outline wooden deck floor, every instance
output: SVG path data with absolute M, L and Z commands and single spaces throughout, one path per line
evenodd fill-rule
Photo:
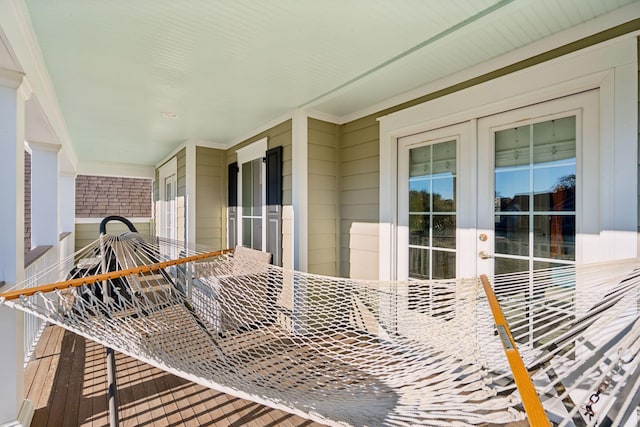
M 182 379 L 124 355 L 117 353 L 117 378 L 120 405 L 119 414 L 121 426 L 214 426 L 284 427 L 322 426 L 317 423 L 280 411 L 209 389 Z M 105 351 L 103 347 L 56 326 L 46 326 L 31 362 L 27 366 L 25 374 L 25 390 L 28 398 L 34 403 L 35 413 L 31 427 L 52 426 L 108 426 L 106 382 Z

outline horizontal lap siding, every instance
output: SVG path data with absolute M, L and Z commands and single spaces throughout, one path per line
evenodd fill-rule
M 83 248 L 99 238 L 99 223 L 75 223 L 75 248 Z M 126 225 L 120 222 L 112 221 L 107 224 L 107 234 L 118 235 L 129 231 Z M 148 236 L 152 234 L 152 221 L 146 221 L 144 222 L 134 222 L 133 224 L 139 233 Z
M 379 192 L 379 127 L 375 116 L 369 116 L 343 125 L 339 156 L 340 162 L 340 243 L 340 275 L 353 278 L 378 279 L 378 250 Z
M 226 242 L 225 214 L 226 198 L 226 175 L 225 154 L 223 150 L 200 147 L 196 147 L 196 243 L 206 245 L 216 249 L 222 249 Z
M 338 275 L 337 237 L 338 203 L 338 160 L 339 126 L 329 123 L 314 119 L 309 119 L 308 124 L 308 202 L 309 206 L 308 247 L 308 272 L 313 273 L 334 276 Z

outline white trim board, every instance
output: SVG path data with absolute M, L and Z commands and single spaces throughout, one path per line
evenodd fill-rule
M 195 141 L 189 141 L 186 147 L 186 151 L 185 192 L 185 207 L 186 211 L 185 215 L 186 239 L 187 242 L 196 242 L 196 215 L 197 193 L 197 178 L 196 153 L 197 147 Z
M 294 113 L 292 128 L 292 202 L 294 215 L 293 220 L 293 254 L 292 258 L 294 263 L 293 268 L 299 271 L 308 272 L 308 266 L 308 159 L 308 116 L 305 110 L 299 110 Z
M 155 179 L 155 168 L 151 166 L 121 163 L 95 162 L 80 162 L 76 168 L 76 173 L 79 175 L 106 176 L 119 177 L 140 178 Z
M 18 413 L 17 419 L 0 425 L 0 427 L 27 427 L 31 425 L 31 422 L 35 413 L 34 404 L 29 399 L 24 399 Z
M 264 157 L 266 152 L 268 148 L 268 142 L 266 136 L 244 147 L 240 148 L 236 150 L 237 158 L 239 166 L 247 162 L 257 158 Z
M 104 218 L 75 218 L 75 224 L 99 224 Z M 152 217 L 127 217 L 128 220 L 133 223 L 147 223 L 152 221 Z
M 239 169 L 237 191 L 238 204 L 237 208 L 238 214 L 237 229 L 238 241 L 238 245 L 242 246 L 243 234 L 243 203 L 243 197 L 242 193 L 243 189 L 243 177 L 242 168 L 245 163 L 251 162 L 257 159 L 264 159 L 268 148 L 268 138 L 264 137 L 246 146 L 236 150 L 238 167 Z M 260 162 L 261 184 L 261 196 L 262 202 L 261 213 L 262 227 L 261 242 L 263 252 L 266 248 L 266 169 L 264 162 Z

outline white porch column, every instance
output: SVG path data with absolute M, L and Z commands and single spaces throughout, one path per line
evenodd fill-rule
M 293 229 L 293 268 L 298 271 L 308 272 L 308 116 L 305 111 L 297 110 L 292 116 L 292 181 Z M 293 285 L 292 316 L 292 325 L 294 333 L 305 333 L 308 327 L 308 308 L 307 283 L 294 280 Z
M 59 174 L 58 169 L 58 157 L 59 145 L 29 141 L 32 152 L 32 191 L 31 195 L 32 205 L 32 247 L 43 246 L 58 246 L 60 230 L 59 232 L 58 185 Z
M 298 109 L 293 115 L 292 122 L 292 193 L 293 215 L 293 257 L 294 263 L 293 268 L 298 271 L 306 272 L 308 269 L 308 116 L 306 112 Z
M 59 193 L 59 228 L 60 232 L 75 232 L 75 178 L 76 174 L 72 172 L 61 172 L 59 175 L 59 181 L 58 185 Z
M 30 88 L 22 73 L 0 69 L 0 150 L 2 154 L 0 158 L 0 198 L 3 204 L 0 214 L 0 226 L 3 230 L 0 234 L 0 281 L 6 282 L 4 289 L 24 280 L 24 159 L 25 101 L 31 94 Z M 24 345 L 23 316 L 20 312 L 1 306 L 0 311 L 0 341 L 4 349 L 0 352 L 0 424 L 17 420 L 24 397 Z
M 186 211 L 185 215 L 186 223 L 186 228 L 185 239 L 188 244 L 195 244 L 197 239 L 196 234 L 196 161 L 196 143 L 192 141 L 188 141 L 186 145 L 186 196 L 185 207 Z

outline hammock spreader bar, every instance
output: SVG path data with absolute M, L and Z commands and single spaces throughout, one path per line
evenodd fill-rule
M 548 427 L 550 424 L 537 393 L 516 346 L 508 325 L 491 285 L 486 275 L 481 275 L 480 278 L 492 312 L 497 330 L 500 338 L 517 387 L 521 397 L 529 422 L 532 427 Z
M 17 299 L 21 296 L 31 296 L 39 292 L 43 293 L 91 284 L 107 280 L 111 280 L 124 277 L 135 274 L 139 274 L 159 270 L 168 267 L 215 257 L 234 252 L 230 248 L 222 250 L 193 255 L 157 263 L 108 272 L 91 276 L 83 277 L 27 288 L 15 289 L 4 293 L 0 293 L 0 298 L 7 300 Z

